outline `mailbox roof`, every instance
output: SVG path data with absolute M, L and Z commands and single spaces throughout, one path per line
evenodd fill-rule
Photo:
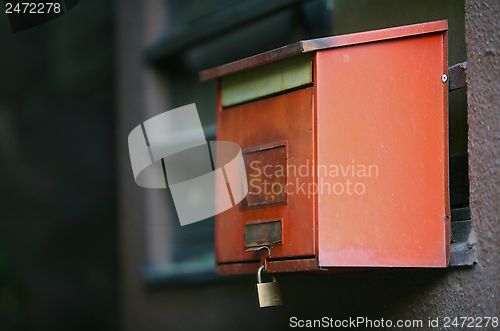
M 205 81 L 214 79 L 231 74 L 300 54 L 320 50 L 385 40 L 412 36 L 448 30 L 448 25 L 446 20 L 409 25 L 391 28 L 370 31 L 315 39 L 305 40 L 253 56 L 199 72 L 199 80 Z

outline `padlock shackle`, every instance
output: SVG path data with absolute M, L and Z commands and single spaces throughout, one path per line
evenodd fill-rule
M 257 274 L 257 278 L 258 284 L 261 284 L 262 282 L 262 275 L 261 275 L 264 270 L 265 272 L 265 265 L 262 265 L 258 270 Z M 274 273 L 273 272 L 272 277 L 273 282 L 276 282 L 276 278 Z
M 258 270 L 257 274 L 257 278 L 258 284 L 262 283 L 262 278 L 261 274 L 264 269 L 265 269 L 265 265 L 262 265 Z

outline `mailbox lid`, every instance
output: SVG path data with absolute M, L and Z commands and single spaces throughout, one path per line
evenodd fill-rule
M 318 251 L 319 265 L 323 267 L 352 266 L 421 267 L 444 267 L 448 265 L 449 235 L 448 155 L 447 82 L 443 82 L 442 75 L 447 73 L 447 31 L 438 31 L 416 36 L 386 40 L 318 51 L 316 55 L 315 89 L 317 113 L 318 185 L 325 188 L 318 196 Z M 326 184 L 336 188 L 336 192 L 326 190 Z
M 206 81 L 222 77 L 278 61 L 304 53 L 313 52 L 321 50 L 343 47 L 377 41 L 414 36 L 437 32 L 447 31 L 448 25 L 446 20 L 435 21 L 370 31 L 328 37 L 301 41 L 250 57 L 205 70 L 199 73 L 199 77 L 200 81 Z

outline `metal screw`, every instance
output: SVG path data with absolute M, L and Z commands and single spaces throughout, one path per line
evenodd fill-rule
M 448 76 L 445 74 L 443 74 L 442 77 L 442 82 L 444 83 L 448 80 Z

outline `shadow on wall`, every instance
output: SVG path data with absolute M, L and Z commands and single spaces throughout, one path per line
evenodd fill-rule
M 415 323 L 421 323 L 424 327 L 428 326 L 429 319 L 444 318 L 443 311 L 451 311 L 467 304 L 463 297 L 462 286 L 463 281 L 470 282 L 465 277 L 465 273 L 470 272 L 474 267 L 461 267 L 449 269 L 403 269 L 391 271 L 367 272 L 362 272 L 355 274 L 333 275 L 298 274 L 279 274 L 277 278 L 280 284 L 284 305 L 268 308 L 258 308 L 255 286 L 256 281 L 249 280 L 246 284 L 247 289 L 246 296 L 250 302 L 248 306 L 255 306 L 247 312 L 252 317 L 253 325 L 243 326 L 241 330 L 253 330 L 258 325 L 267 325 L 262 329 L 288 330 L 293 322 L 291 318 L 295 317 L 299 320 L 320 320 L 324 317 L 335 320 L 347 320 L 359 317 L 371 320 L 390 319 L 394 324 L 398 320 L 410 320 Z M 439 298 L 444 297 L 443 293 L 453 294 L 447 296 L 455 298 L 451 301 L 441 302 Z M 265 280 L 270 281 L 269 276 L 264 275 Z M 459 278 L 464 272 L 464 281 Z M 428 301 L 434 297 L 437 301 Z M 366 329 L 364 324 L 360 329 Z M 243 310 L 237 312 L 244 314 Z

